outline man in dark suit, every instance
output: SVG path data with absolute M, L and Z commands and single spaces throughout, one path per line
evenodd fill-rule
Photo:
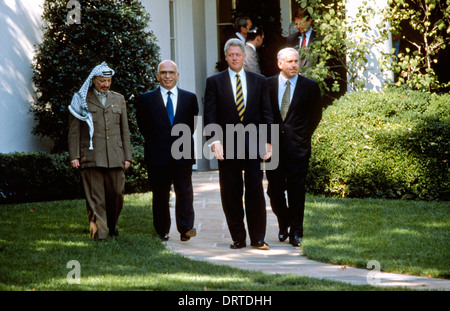
M 298 31 L 294 33 L 287 37 L 286 42 L 286 47 L 293 47 L 301 49 L 306 49 L 307 47 L 312 45 L 316 39 L 317 41 L 316 32 L 313 28 L 312 17 L 306 9 L 299 9 L 294 16 L 294 21 Z M 300 67 L 306 66 L 310 67 L 314 64 L 309 60 L 305 59 L 300 61 Z
M 157 235 L 164 241 L 168 241 L 171 222 L 169 208 L 170 190 L 173 183 L 176 199 L 175 210 L 177 229 L 180 233 L 181 241 L 187 241 L 196 235 L 196 231 L 194 227 L 193 191 L 192 180 L 192 166 L 195 162 L 192 136 L 195 129 L 194 119 L 198 112 L 198 104 L 196 95 L 190 92 L 181 89 L 176 86 L 179 76 L 176 64 L 170 60 L 160 62 L 156 77 L 160 84 L 158 88 L 140 95 L 137 101 L 137 119 L 140 131 L 144 137 L 145 159 L 150 185 L 153 192 L 153 222 Z M 181 125 L 189 127 L 189 137 L 186 144 L 181 144 L 181 148 L 190 148 L 187 152 L 188 156 L 180 157 L 177 153 L 186 155 L 186 150 L 177 150 L 172 147 L 175 141 L 182 139 L 182 135 L 172 134 L 172 128 Z
M 268 193 L 272 208 L 277 217 L 279 226 L 279 241 L 285 241 L 289 235 L 289 242 L 294 246 L 300 246 L 303 235 L 303 225 L 305 198 L 305 183 L 311 151 L 311 138 L 321 118 L 322 112 L 320 88 L 316 82 L 298 74 L 299 70 L 299 52 L 293 48 L 284 48 L 278 54 L 278 65 L 281 71 L 279 75 L 268 78 L 268 85 L 270 93 L 271 104 L 274 117 L 274 123 L 279 125 L 279 137 L 272 137 L 273 149 L 278 147 L 274 144 L 279 143 L 280 159 L 278 168 L 274 170 L 265 170 L 268 181 Z M 287 189 L 288 202 L 287 204 L 285 193 Z
M 237 38 L 244 42 L 245 43 L 247 39 L 247 35 L 249 30 L 252 28 L 252 22 L 250 18 L 246 16 L 237 17 L 234 23 L 235 35 L 234 33 L 233 38 Z
M 222 204 L 228 226 L 233 242 L 229 248 L 238 249 L 246 246 L 246 233 L 244 223 L 244 208 L 242 199 L 245 185 L 245 210 L 251 246 L 260 249 L 268 249 L 268 245 L 264 242 L 266 227 L 266 214 L 264 194 L 262 183 L 263 175 L 261 168 L 262 159 L 268 159 L 271 154 L 271 145 L 265 142 L 259 133 L 258 128 L 260 124 L 272 124 L 272 116 L 266 83 L 266 79 L 262 75 L 245 71 L 243 67 L 245 56 L 245 47 L 243 42 L 237 39 L 231 39 L 226 42 L 224 50 L 229 69 L 208 78 L 206 83 L 204 115 L 205 128 L 211 126 L 215 128 L 208 140 L 211 144 L 214 157 L 219 160 L 219 176 Z M 243 131 L 229 132 L 230 127 L 245 127 L 249 132 Z M 246 173 L 243 181 L 242 171 Z M 250 133 L 252 128 L 254 129 L 254 133 Z M 263 148 L 257 148 L 262 144 Z

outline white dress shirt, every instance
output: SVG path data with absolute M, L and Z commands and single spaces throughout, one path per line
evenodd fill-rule
M 172 94 L 171 93 L 171 98 L 173 105 L 174 117 L 176 113 L 177 102 L 178 94 L 178 90 L 177 85 L 170 90 Z M 165 107 L 167 107 L 168 95 L 169 90 L 166 89 L 161 86 L 160 87 L 161 94 L 164 102 Z
M 310 27 L 308 31 L 300 36 L 299 39 L 299 47 L 303 46 L 302 45 L 302 41 L 303 37 L 305 37 L 306 43 L 305 45 L 308 46 L 312 31 L 312 27 Z
M 229 68 L 228 67 L 228 71 L 230 78 L 233 91 L 233 95 L 236 103 L 236 85 L 237 79 L 236 74 L 240 74 L 239 75 L 241 82 L 243 94 L 244 101 L 244 105 L 246 108 L 247 96 L 247 89 L 246 76 L 243 67 L 239 73 L 237 73 Z

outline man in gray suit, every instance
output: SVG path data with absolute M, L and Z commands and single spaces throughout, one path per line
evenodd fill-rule
M 255 28 L 249 30 L 247 34 L 247 39 L 245 47 L 246 53 L 246 57 L 244 63 L 244 68 L 245 70 L 261 74 L 260 61 L 257 49 L 261 47 L 264 39 L 264 35 L 263 31 L 259 28 L 255 27 Z
M 125 181 L 124 170 L 130 166 L 132 159 L 131 145 L 125 99 L 121 94 L 109 90 L 114 72 L 106 63 L 96 66 L 80 90 L 74 95 L 70 107 L 68 143 L 71 166 L 76 169 L 80 169 L 83 183 L 90 226 L 91 239 L 106 240 L 109 231 L 109 236 L 118 236 L 118 231 L 116 226 L 123 204 Z

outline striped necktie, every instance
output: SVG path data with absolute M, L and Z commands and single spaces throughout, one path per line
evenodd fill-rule
M 280 113 L 281 111 L 282 120 L 284 121 L 289 108 L 290 102 L 290 82 L 288 79 L 286 82 L 286 86 L 285 91 L 283 95 L 281 104 L 281 108 Z
M 239 76 L 237 73 L 236 78 L 237 78 L 236 83 L 236 103 L 238 114 L 241 122 L 242 120 L 243 122 L 245 108 L 243 94 L 241 81 Z
M 302 48 L 306 46 L 306 34 L 303 34 L 301 38 L 300 48 Z

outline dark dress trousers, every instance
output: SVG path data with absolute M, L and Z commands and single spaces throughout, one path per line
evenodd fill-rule
M 315 81 L 299 75 L 285 120 L 283 121 L 281 117 L 278 99 L 278 75 L 268 78 L 271 103 L 275 124 L 279 124 L 279 137 L 272 137 L 272 147 L 276 149 L 278 143 L 280 154 L 280 165 L 274 170 L 265 170 L 268 181 L 268 188 L 267 192 L 270 199 L 272 210 L 277 216 L 280 229 L 291 227 L 290 233 L 291 237 L 295 234 L 301 238 L 303 234 L 303 224 L 305 197 L 305 183 L 311 151 L 311 138 L 321 118 L 322 112 L 320 88 Z M 286 189 L 288 196 L 288 203 L 285 194 Z
M 193 228 L 194 220 L 192 176 L 192 166 L 195 162 L 193 135 L 195 128 L 195 117 L 198 113 L 198 104 L 196 95 L 192 93 L 178 88 L 178 97 L 173 126 L 184 124 L 190 129 L 189 136 L 190 145 L 182 145 L 181 148 L 190 148 L 189 156 L 178 159 L 172 155 L 171 150 L 173 143 L 182 136 L 182 131 L 175 136 L 171 135 L 172 127 L 165 107 L 159 86 L 157 89 L 141 94 L 136 103 L 138 126 L 144 138 L 144 153 L 150 185 L 153 193 L 153 222 L 157 234 L 163 236 L 169 233 L 171 223 L 169 207 L 170 190 L 173 183 L 176 199 L 175 209 L 177 229 L 182 235 Z
M 264 192 L 262 184 L 263 174 L 261 167 L 261 153 L 258 153 L 257 143 L 253 145 L 255 138 L 265 145 L 264 138 L 259 136 L 258 125 L 263 124 L 271 125 L 273 121 L 265 78 L 261 75 L 245 71 L 247 86 L 247 99 L 243 122 L 239 119 L 228 69 L 207 79 L 205 93 L 204 122 L 206 126 L 215 124 L 218 130 L 223 132 L 223 137 L 219 139 L 223 146 L 225 159 L 219 162 L 219 177 L 222 205 L 232 240 L 236 242 L 246 242 L 246 233 L 244 221 L 245 214 L 250 238 L 252 244 L 264 240 L 266 228 L 266 214 Z M 226 129 L 227 125 L 255 126 L 257 132 L 255 136 L 239 133 L 234 133 L 234 147 L 228 139 Z M 239 140 L 244 142 L 245 150 L 240 150 L 236 145 Z M 209 142 L 214 141 L 217 133 L 213 132 L 207 138 Z M 245 212 L 244 214 L 243 196 L 245 204 Z M 244 181 L 242 174 L 243 170 L 245 174 Z M 229 152 L 232 147 L 234 152 Z M 266 138 L 270 141 L 270 135 Z

